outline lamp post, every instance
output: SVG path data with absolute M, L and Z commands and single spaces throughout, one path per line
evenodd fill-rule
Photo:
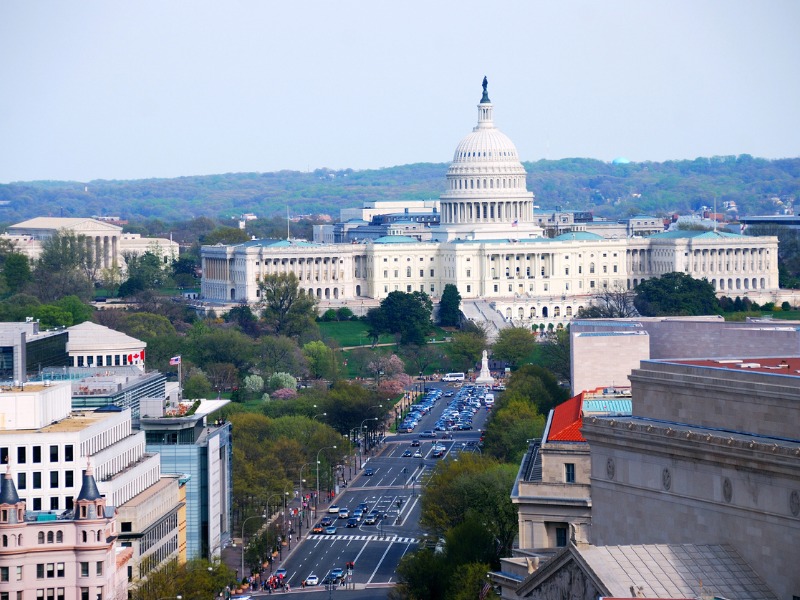
M 327 416 L 327 412 L 325 412 L 315 415 L 314 416 L 312 420 L 316 420 L 318 416 Z
M 367 410 L 370 411 L 374 408 L 383 408 L 384 405 L 383 404 L 379 404 L 377 405 L 369 406 Z M 366 443 L 366 433 L 365 435 L 365 445 Z M 376 421 L 380 419 L 379 418 L 375 418 Z M 387 402 L 388 404 L 388 399 Z
M 267 503 L 267 513 L 268 517 L 272 515 L 271 514 L 269 510 L 269 501 L 274 497 L 281 499 L 281 495 L 277 493 L 268 496 Z
M 284 507 L 283 514 L 283 539 L 286 540 L 289 533 L 289 530 L 287 526 L 287 519 L 289 491 L 284 490 L 284 496 L 283 503 Z M 288 548 L 291 549 L 290 541 Z
M 309 514 L 305 511 L 308 511 L 310 507 L 306 501 L 303 494 L 303 484 L 306 480 L 302 478 L 305 467 L 310 466 L 313 462 L 309 462 L 302 465 L 299 472 L 300 486 L 300 495 L 301 507 L 303 511 L 301 515 L 300 521 L 302 524 L 302 516 Z M 311 524 L 307 521 L 307 528 Z
M 319 466 L 320 462 L 319 458 L 322 451 L 329 449 L 336 449 L 337 447 L 336 445 L 332 445 L 334 446 L 322 448 L 318 451 L 316 461 L 316 489 L 317 487 L 316 496 L 316 502 L 318 502 L 320 494 L 319 477 Z
M 245 541 L 244 535 L 245 533 L 245 526 L 248 521 L 254 518 L 258 518 L 267 519 L 266 513 L 261 515 L 255 515 L 247 518 L 243 521 L 242 526 L 242 537 L 241 560 L 241 568 L 240 577 L 244 578 L 244 563 Z M 181 600 L 179 596 L 177 600 Z
M 378 421 L 378 420 L 377 416 L 373 418 L 368 418 L 363 420 L 360 426 L 360 430 L 363 434 L 364 427 L 364 423 L 368 421 Z M 364 432 L 363 437 L 363 446 L 366 446 L 366 435 Z M 359 456 L 361 456 L 361 446 L 359 449 Z

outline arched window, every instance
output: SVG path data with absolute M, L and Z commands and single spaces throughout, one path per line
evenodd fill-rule
M 595 273 L 595 265 L 594 263 L 590 263 L 589 271 L 591 274 Z
M 542 310 L 542 317 L 547 318 L 548 316 L 548 307 L 543 307 Z
M 410 278 L 411 276 L 411 267 L 407 267 L 407 271 L 406 276 Z
M 54 543 L 54 532 L 50 531 L 48 532 L 47 533 L 47 543 L 49 544 Z
M 5 533 L 3 536 L 2 534 L 2 545 L 3 547 L 7 547 L 8 545 L 8 537 Z
M 560 308 L 559 306 L 555 306 L 553 310 L 553 316 L 555 317 L 559 317 L 560 315 Z
M 567 306 L 566 309 L 566 316 L 572 316 L 572 308 L 571 306 Z
M 60 530 L 59 529 L 56 533 L 56 543 L 63 543 L 63 532 Z
M 40 531 L 37 536 L 37 540 L 39 544 L 44 544 L 45 540 L 44 532 Z
M 88 540 L 88 535 L 86 531 L 82 531 L 82 542 L 86 543 Z

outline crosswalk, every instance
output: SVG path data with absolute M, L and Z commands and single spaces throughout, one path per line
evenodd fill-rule
M 323 540 L 368 541 L 373 541 L 393 543 L 415 544 L 419 543 L 419 539 L 411 537 L 403 537 L 395 535 L 335 535 L 324 535 L 312 534 L 307 536 L 307 540 Z

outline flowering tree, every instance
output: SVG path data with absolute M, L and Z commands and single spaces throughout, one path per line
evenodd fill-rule
M 284 400 L 293 399 L 297 397 L 297 393 L 296 389 L 292 388 L 282 388 L 277 390 L 271 395 L 272 399 L 279 400 Z
M 368 366 L 369 371 L 376 374 L 381 373 L 388 378 L 405 372 L 405 366 L 403 362 L 395 353 L 389 356 L 381 356 L 370 362 Z
M 296 389 L 297 385 L 297 380 L 291 374 L 284 372 L 278 372 L 269 377 L 267 385 L 268 389 L 273 390 L 278 390 L 283 388 Z

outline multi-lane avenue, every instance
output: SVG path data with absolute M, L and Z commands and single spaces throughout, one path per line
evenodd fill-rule
M 476 451 L 476 442 L 485 423 L 487 411 L 482 408 L 474 416 L 472 431 L 452 431 L 445 440 L 439 431 L 435 439 L 421 439 L 419 432 L 432 429 L 450 399 L 441 396 L 431 411 L 421 419 L 414 432 L 388 436 L 382 444 L 372 450 L 373 455 L 365 457 L 361 468 L 348 486 L 337 495 L 332 504 L 349 509 L 351 513 L 360 505 L 365 506 L 364 515 L 355 526 L 347 527 L 348 519 L 329 512 L 330 504 L 319 504 L 311 524 L 319 523 L 324 516 L 331 516 L 336 532 L 314 533 L 307 529 L 280 566 L 286 570 L 286 578 L 294 591 L 301 589 L 301 582 L 313 574 L 322 582 L 333 568 L 342 568 L 347 575 L 347 563 L 354 563 L 351 576 L 347 577 L 350 589 L 372 589 L 372 595 L 361 593 L 359 597 L 383 597 L 382 592 L 397 581 L 396 568 L 402 556 L 418 547 L 424 533 L 419 526 L 420 507 L 419 494 L 439 460 L 455 459 L 462 452 Z M 435 444 L 444 446 L 444 455 L 436 459 L 432 456 Z M 374 510 L 379 517 L 374 524 L 366 516 Z M 454 389 L 443 383 L 431 387 Z M 420 446 L 411 446 L 416 441 Z

